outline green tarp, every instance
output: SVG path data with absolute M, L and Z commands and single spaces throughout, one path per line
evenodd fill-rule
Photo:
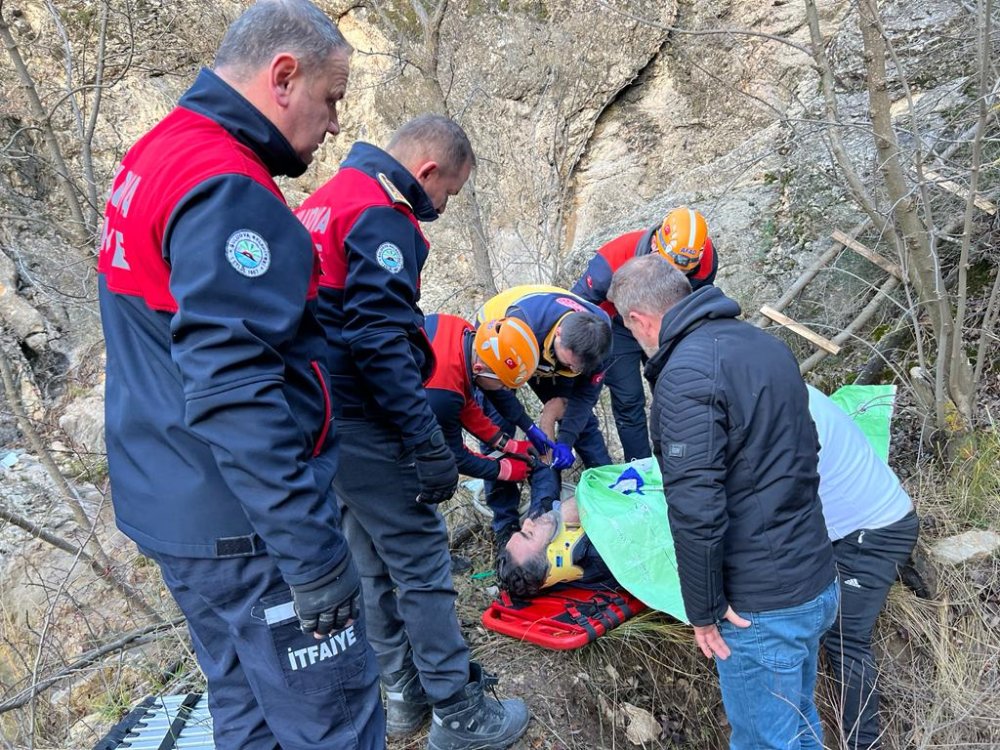
M 648 606 L 687 622 L 681 594 L 672 537 L 668 522 L 661 475 L 655 460 L 651 458 L 627 464 L 592 468 L 584 471 L 575 491 L 582 523 L 589 537 L 621 585 Z M 643 485 L 635 491 L 629 491 L 639 483 L 633 478 L 618 479 L 629 469 L 633 469 Z
M 576 493 L 582 524 L 591 540 L 621 585 L 648 606 L 687 622 L 681 594 L 673 542 L 668 522 L 661 474 L 655 460 L 651 458 L 631 463 L 592 468 L 583 472 Z M 852 386 L 841 388 L 830 397 L 855 420 L 883 460 L 888 458 L 890 421 L 894 404 L 895 386 Z
M 875 451 L 884 461 L 888 462 L 890 438 L 890 424 L 894 406 L 896 385 L 846 385 L 831 394 L 830 398 L 849 415 L 865 434 Z

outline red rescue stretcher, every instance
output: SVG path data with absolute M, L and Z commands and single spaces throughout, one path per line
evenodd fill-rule
M 487 629 L 552 650 L 570 650 L 582 647 L 646 609 L 646 605 L 622 589 L 602 589 L 598 590 L 567 586 L 548 590 L 532 599 L 518 599 L 502 591 L 499 599 L 493 602 L 482 615 L 482 623 Z

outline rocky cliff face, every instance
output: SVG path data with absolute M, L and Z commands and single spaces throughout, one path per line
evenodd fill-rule
M 424 275 L 424 308 L 469 314 L 487 293 L 514 283 L 549 281 L 571 285 L 590 252 L 614 234 L 655 223 L 673 206 L 687 202 L 706 213 L 722 259 L 720 285 L 751 308 L 772 300 L 825 241 L 826 232 L 856 215 L 830 166 L 802 5 L 761 0 L 734 3 L 685 0 L 658 3 L 531 0 L 456 3 L 397 0 L 369 4 L 332 0 L 321 4 L 340 24 L 356 49 L 341 136 L 329 140 L 305 178 L 284 185 L 293 206 L 330 176 L 356 138 L 382 144 L 397 125 L 424 110 L 445 112 L 463 123 L 475 145 L 480 165 L 465 192 L 428 231 L 434 247 Z M 22 129 L 31 114 L 17 96 L 3 107 L 5 134 L 22 139 L 21 163 L 5 171 L 4 196 L 13 198 L 0 237 L 6 258 L 0 261 L 0 316 L 36 366 L 42 400 L 66 392 L 57 385 L 76 371 L 99 338 L 92 269 L 87 247 L 67 248 L 53 228 L 65 216 L 52 178 L 37 159 L 46 157 L 41 139 Z M 170 4 L 136 3 L 129 37 L 122 9 L 112 2 L 107 78 L 93 142 L 95 180 L 102 194 L 121 152 L 168 110 L 202 64 L 207 64 L 226 24 L 244 7 L 239 1 L 204 4 L 182 0 Z M 973 19 L 962 6 L 940 0 L 913 11 L 904 3 L 886 5 L 887 29 L 899 39 L 899 65 L 920 72 L 909 82 L 928 110 L 958 107 L 963 99 L 961 84 L 971 64 L 959 37 L 971 34 Z M 92 74 L 98 5 L 63 9 L 60 28 L 43 5 L 26 1 L 4 8 L 45 102 L 53 106 L 64 93 L 68 60 L 80 81 Z M 846 0 L 823 0 L 818 9 L 838 75 L 845 117 L 862 126 L 867 116 L 857 26 Z M 81 170 L 82 157 L 73 114 L 63 103 L 53 118 L 72 169 Z M 871 139 L 862 127 L 847 130 L 846 139 L 861 170 L 871 172 Z M 14 72 L 6 67 L 0 74 L 6 90 L 13 90 Z M 923 45 L 931 29 L 950 31 Z

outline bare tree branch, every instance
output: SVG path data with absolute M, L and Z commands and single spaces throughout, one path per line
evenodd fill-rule
M 38 695 L 63 680 L 75 676 L 108 655 L 138 647 L 157 640 L 166 635 L 185 622 L 184 616 L 178 616 L 169 620 L 159 622 L 131 631 L 104 645 L 81 654 L 75 661 L 32 685 L 0 704 L 0 714 L 22 707 Z
M 972 143 L 972 163 L 970 169 L 969 195 L 966 202 L 959 265 L 958 300 L 956 319 L 961 331 L 965 324 L 968 289 L 968 266 L 974 212 L 982 161 L 982 142 L 986 127 L 988 112 L 987 99 L 989 91 L 991 38 L 992 24 L 992 0 L 979 0 L 979 19 L 978 60 L 979 76 L 978 117 Z M 981 376 L 989 344 L 989 333 L 992 328 L 991 314 L 995 308 L 997 290 L 1000 285 L 1000 272 L 992 289 L 977 348 L 975 369 L 967 386 L 971 397 L 976 392 Z M 962 337 L 960 332 L 956 338 L 951 354 L 952 379 L 957 379 L 968 370 L 959 366 L 962 361 L 966 361 Z
M 65 478 L 56 465 L 51 453 L 45 445 L 25 412 L 15 387 L 13 375 L 5 352 L 0 346 L 0 380 L 21 430 L 50 477 L 62 494 L 63 499 L 70 509 L 78 526 L 89 534 L 85 545 L 91 547 L 88 556 L 96 573 L 113 588 L 117 589 L 126 599 L 144 614 L 156 618 L 156 614 L 142 595 L 123 579 L 93 533 L 95 524 L 83 508 L 80 496 Z M 75 546 L 70 554 L 78 553 Z
M 88 242 L 92 233 L 88 228 L 76 189 L 69 177 L 69 172 L 60 146 L 54 130 L 39 96 L 34 80 L 21 54 L 10 27 L 0 13 L 0 37 L 18 77 L 30 110 L 41 130 L 48 154 L 53 163 L 57 181 L 61 188 L 72 218 L 67 228 L 59 227 L 76 246 L 83 246 Z

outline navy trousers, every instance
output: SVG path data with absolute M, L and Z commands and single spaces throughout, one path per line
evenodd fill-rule
M 342 524 L 362 580 L 368 635 L 376 654 L 382 676 L 402 670 L 412 661 L 418 670 L 420 681 L 431 703 L 440 703 L 462 690 L 469 681 L 469 651 L 461 632 L 455 609 L 456 594 L 451 577 L 451 561 L 446 523 L 435 506 L 416 503 L 419 487 L 412 449 L 404 448 L 397 429 L 371 420 L 337 419 L 340 466 L 333 485 L 342 507 Z
M 213 722 L 215 747 L 221 750 L 314 750 L 319 747 L 377 750 L 385 747 L 385 718 L 380 696 L 375 656 L 367 640 L 363 616 L 348 627 L 321 640 L 300 631 L 289 588 L 268 556 L 204 559 L 175 557 L 142 549 L 142 553 L 158 562 L 163 578 L 186 618 L 196 656 L 208 683 L 209 707 Z
M 878 712 L 879 696 L 877 687 L 878 671 L 871 649 L 872 630 L 900 568 L 905 565 L 915 545 L 920 521 L 912 510 L 899 521 L 879 529 L 857 530 L 833 544 L 841 591 L 841 603 L 838 618 L 826 635 L 823 646 L 834 677 L 841 685 L 840 706 L 842 713 L 842 726 L 847 748 L 851 750 L 875 750 L 881 747 Z
M 617 321 L 613 325 L 612 364 L 605 373 L 604 383 L 610 392 L 612 411 L 626 461 L 652 456 L 647 422 L 646 397 L 643 384 L 642 367 L 647 358 L 636 340 L 623 324 Z

